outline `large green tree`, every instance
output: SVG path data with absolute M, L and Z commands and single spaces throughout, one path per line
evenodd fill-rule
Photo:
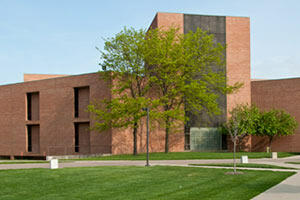
M 137 132 L 141 119 L 147 114 L 141 109 L 144 107 L 151 107 L 151 118 L 157 120 L 163 124 L 165 128 L 165 152 L 169 152 L 169 138 L 170 130 L 178 125 L 183 129 L 183 123 L 190 119 L 185 115 L 186 111 L 197 112 L 204 110 L 209 113 L 217 114 L 220 113 L 219 107 L 217 101 L 220 93 L 228 93 L 241 86 L 238 84 L 231 86 L 227 86 L 224 71 L 225 66 L 224 53 L 225 47 L 215 42 L 214 37 L 199 29 L 195 32 L 191 32 L 187 34 L 180 34 L 176 28 L 171 28 L 166 30 L 158 29 L 149 30 L 146 34 L 143 30 L 125 29 L 112 38 L 106 40 L 104 49 L 101 53 L 102 62 L 101 63 L 104 72 L 100 72 L 103 78 L 111 83 L 112 98 L 94 104 L 89 106 L 89 111 L 93 112 L 97 120 L 93 127 L 101 131 L 111 128 L 132 128 L 133 140 L 133 153 L 137 155 Z M 214 66 L 218 66 L 219 70 L 213 70 Z
M 141 30 L 129 29 L 125 28 L 113 37 L 105 40 L 104 51 L 101 51 L 101 64 L 103 71 L 100 72 L 101 79 L 102 78 L 110 83 L 112 96 L 111 99 L 106 99 L 100 102 L 95 102 L 88 107 L 88 110 L 93 113 L 96 120 L 94 128 L 100 131 L 106 130 L 112 128 L 131 128 L 133 136 L 133 154 L 137 155 L 137 134 L 140 120 L 146 113 L 141 108 L 149 106 L 149 98 L 146 97 L 149 89 L 145 68 L 144 58 L 145 52 L 145 31 Z
M 165 128 L 165 152 L 169 152 L 169 136 L 171 128 L 176 128 L 176 125 L 181 124 L 181 129 L 183 123 L 190 119 L 185 115 L 186 111 L 198 113 L 203 110 L 211 114 L 219 114 L 220 112 L 217 100 L 220 94 L 228 93 L 241 86 L 239 83 L 233 86 L 226 85 L 226 80 L 224 72 L 225 65 L 224 52 L 225 47 L 220 44 L 215 42 L 214 36 L 198 28 L 195 32 L 190 32 L 184 35 L 178 33 L 178 29 L 174 28 L 166 30 L 158 29 L 150 30 L 147 34 L 147 39 L 145 43 L 146 49 L 145 59 L 150 75 L 149 83 L 153 86 L 158 103 L 159 104 L 153 117 L 161 121 Z M 219 70 L 212 69 L 217 66 Z

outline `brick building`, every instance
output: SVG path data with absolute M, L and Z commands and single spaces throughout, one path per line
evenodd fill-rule
M 86 106 L 92 101 L 111 97 L 111 92 L 107 83 L 100 79 L 98 73 L 69 76 L 65 75 L 48 75 L 28 74 L 24 75 L 24 82 L 20 83 L 0 86 L 0 156 L 37 156 L 60 155 L 107 154 L 132 153 L 132 135 L 130 130 L 114 129 L 99 133 L 89 130 L 90 125 L 93 124 L 93 120 L 86 111 Z M 299 79 L 268 81 L 255 81 L 251 83 L 250 76 L 250 22 L 248 17 L 209 16 L 169 13 L 157 13 L 150 27 L 167 28 L 174 25 L 183 33 L 195 31 L 198 27 L 215 35 L 216 41 L 227 45 L 226 54 L 226 68 L 215 67 L 215 69 L 224 71 L 229 84 L 241 81 L 245 85 L 236 93 L 220 97 L 218 101 L 223 112 L 220 116 L 209 117 L 205 112 L 195 116 L 191 116 L 191 122 L 187 130 L 170 135 L 170 151 L 184 151 L 185 149 L 218 151 L 222 149 L 226 143 L 220 134 L 214 129 L 227 120 L 229 111 L 237 104 L 255 102 L 259 107 L 267 109 L 273 107 L 284 108 L 299 120 L 300 118 L 296 105 L 291 104 L 295 98 L 300 98 L 299 93 L 294 86 L 300 83 Z M 300 133 L 297 129 L 297 135 L 285 138 L 282 142 L 274 142 L 273 150 L 288 151 L 300 151 L 299 137 Z M 164 130 L 159 128 L 151 133 L 150 140 L 150 151 L 164 151 Z M 145 152 L 145 126 L 141 125 L 138 135 L 138 152 Z M 262 150 L 262 139 L 250 138 L 247 141 L 250 150 Z
M 279 109 L 285 110 L 294 117 L 300 125 L 300 104 L 298 103 L 300 100 L 300 78 L 292 78 L 290 79 L 268 80 L 253 80 L 251 83 L 251 89 L 252 95 L 251 97 L 252 103 L 256 105 L 260 108 L 266 110 L 274 108 Z M 294 135 L 280 137 L 276 137 L 272 143 L 272 150 L 280 152 L 300 152 L 300 128 L 299 126 Z M 252 151 L 264 151 L 268 143 L 267 138 L 256 137 L 252 137 Z

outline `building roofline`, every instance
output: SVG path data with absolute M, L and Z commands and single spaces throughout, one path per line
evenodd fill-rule
M 289 80 L 293 80 L 300 79 L 300 77 L 292 77 L 288 78 L 284 78 L 272 79 L 251 79 L 251 82 L 255 82 L 270 81 L 278 81 Z
M 79 74 L 72 75 L 68 75 L 60 77 L 56 77 L 44 79 L 36 80 L 29 81 L 23 82 L 19 82 L 6 84 L 0 85 L 0 87 L 8 86 L 17 85 L 24 84 L 28 84 L 33 82 L 46 81 L 56 79 L 61 79 L 73 77 L 80 76 L 90 75 L 99 73 L 100 71 L 98 72 L 94 72 Z M 45 75 L 47 75 L 46 73 Z M 58 73 L 57 75 L 59 75 Z
M 246 18 L 250 18 L 250 16 L 237 16 L 221 15 L 217 15 L 201 14 L 190 13 L 174 12 L 156 12 L 156 13 L 155 17 L 158 13 L 162 13 L 177 14 L 190 15 L 201 16 L 205 16 L 220 17 L 233 17 Z

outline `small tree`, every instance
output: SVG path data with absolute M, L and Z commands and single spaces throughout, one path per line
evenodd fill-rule
M 265 136 L 269 137 L 268 146 L 271 151 L 271 148 L 272 142 L 275 136 L 285 136 L 294 134 L 295 131 L 298 126 L 298 124 L 294 117 L 282 110 L 272 109 L 272 110 L 264 112 L 261 113 L 261 117 L 257 132 L 254 134 L 261 136 Z
M 230 113 L 231 117 L 230 118 L 225 124 L 223 129 L 225 133 L 229 134 L 233 143 L 233 149 L 234 173 L 236 173 L 236 145 L 238 141 L 242 138 L 244 138 L 247 134 L 251 135 L 255 133 L 257 129 L 257 125 L 260 119 L 260 113 L 257 107 L 256 106 L 242 105 L 237 105 Z
M 96 121 L 94 128 L 100 131 L 106 130 L 112 128 L 132 128 L 133 140 L 133 154 L 137 156 L 137 135 L 140 119 L 147 114 L 141 109 L 148 106 L 149 100 L 146 96 L 149 86 L 147 79 L 144 58 L 144 43 L 146 34 L 144 30 L 127 29 L 125 28 L 114 37 L 105 40 L 105 44 L 104 51 L 101 51 L 101 57 L 102 61 L 101 65 L 103 70 L 100 74 L 102 78 L 110 83 L 112 95 L 111 99 L 106 99 L 100 102 L 95 102 L 87 108 L 88 110 L 94 114 Z
M 198 112 L 204 109 L 209 113 L 217 114 L 220 113 L 217 101 L 219 96 L 218 93 L 227 93 L 241 86 L 239 83 L 231 87 L 226 85 L 226 77 L 222 70 L 213 70 L 213 66 L 217 66 L 221 69 L 225 69 L 224 51 L 225 47 L 218 43 L 215 43 L 213 35 L 209 35 L 204 31 L 198 28 L 195 32 L 190 32 L 184 35 L 179 34 L 177 28 L 171 28 L 167 30 L 157 29 L 151 30 L 147 33 L 146 45 L 147 51 L 145 58 L 150 74 L 150 83 L 154 88 L 154 92 L 159 106 L 156 110 L 156 119 L 161 120 L 165 127 L 165 152 L 168 153 L 169 149 L 169 139 L 170 129 L 183 122 L 189 120 L 184 111 Z

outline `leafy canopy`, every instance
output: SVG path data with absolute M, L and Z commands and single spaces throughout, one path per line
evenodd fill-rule
M 230 134 L 232 140 L 237 140 L 238 138 L 242 138 L 247 134 L 251 135 L 256 134 L 256 133 L 258 129 L 258 124 L 260 123 L 261 115 L 260 111 L 259 110 L 256 106 L 252 105 L 244 104 L 246 105 L 238 105 L 230 111 L 230 116 L 229 120 L 225 123 L 224 128 L 225 128 L 224 132 Z
M 268 136 L 270 139 L 275 136 L 284 136 L 293 134 L 296 129 L 298 125 L 298 124 L 294 117 L 282 110 L 272 109 L 272 110 L 264 112 L 261 113 L 261 117 L 260 122 L 258 126 L 258 130 L 256 134 L 256 135 L 263 136 Z
M 106 130 L 113 127 L 119 128 L 123 127 L 126 128 L 128 127 L 137 128 L 138 122 L 146 113 L 141 109 L 149 104 L 149 99 L 146 95 L 149 89 L 149 84 L 147 84 L 146 72 L 144 60 L 144 54 L 145 48 L 144 43 L 146 34 L 144 30 L 136 30 L 132 28 L 130 29 L 125 28 L 113 37 L 105 40 L 104 51 L 101 51 L 101 66 L 104 71 L 100 72 L 100 76 L 107 81 L 110 82 L 111 92 L 112 94 L 111 99 L 106 99 L 100 102 L 95 102 L 89 106 L 89 111 L 95 114 L 96 120 L 94 127 L 100 131 Z
M 298 124 L 294 117 L 289 114 L 283 110 L 273 109 L 269 111 L 261 111 L 254 105 L 250 106 L 246 105 L 239 105 L 231 111 L 231 117 L 225 125 L 225 132 L 238 137 L 242 137 L 246 135 L 269 136 L 269 145 L 271 145 L 272 140 L 274 136 L 284 136 L 293 134 L 296 129 Z
M 177 121 L 189 120 L 185 113 L 186 111 L 199 112 L 204 109 L 211 113 L 217 114 L 220 113 L 219 107 L 217 100 L 219 96 L 216 91 L 223 93 L 228 93 L 240 87 L 241 83 L 233 86 L 226 85 L 226 77 L 224 73 L 225 64 L 224 53 L 225 47 L 214 41 L 214 36 L 198 28 L 195 32 L 190 32 L 186 34 L 180 34 L 176 28 L 171 28 L 167 30 L 156 29 L 150 30 L 147 34 L 147 39 L 145 43 L 147 49 L 145 59 L 150 75 L 150 83 L 154 88 L 158 102 L 162 109 L 158 109 L 156 113 L 157 118 L 166 122 L 165 127 L 171 127 Z M 213 70 L 213 66 L 218 66 L 219 70 Z

